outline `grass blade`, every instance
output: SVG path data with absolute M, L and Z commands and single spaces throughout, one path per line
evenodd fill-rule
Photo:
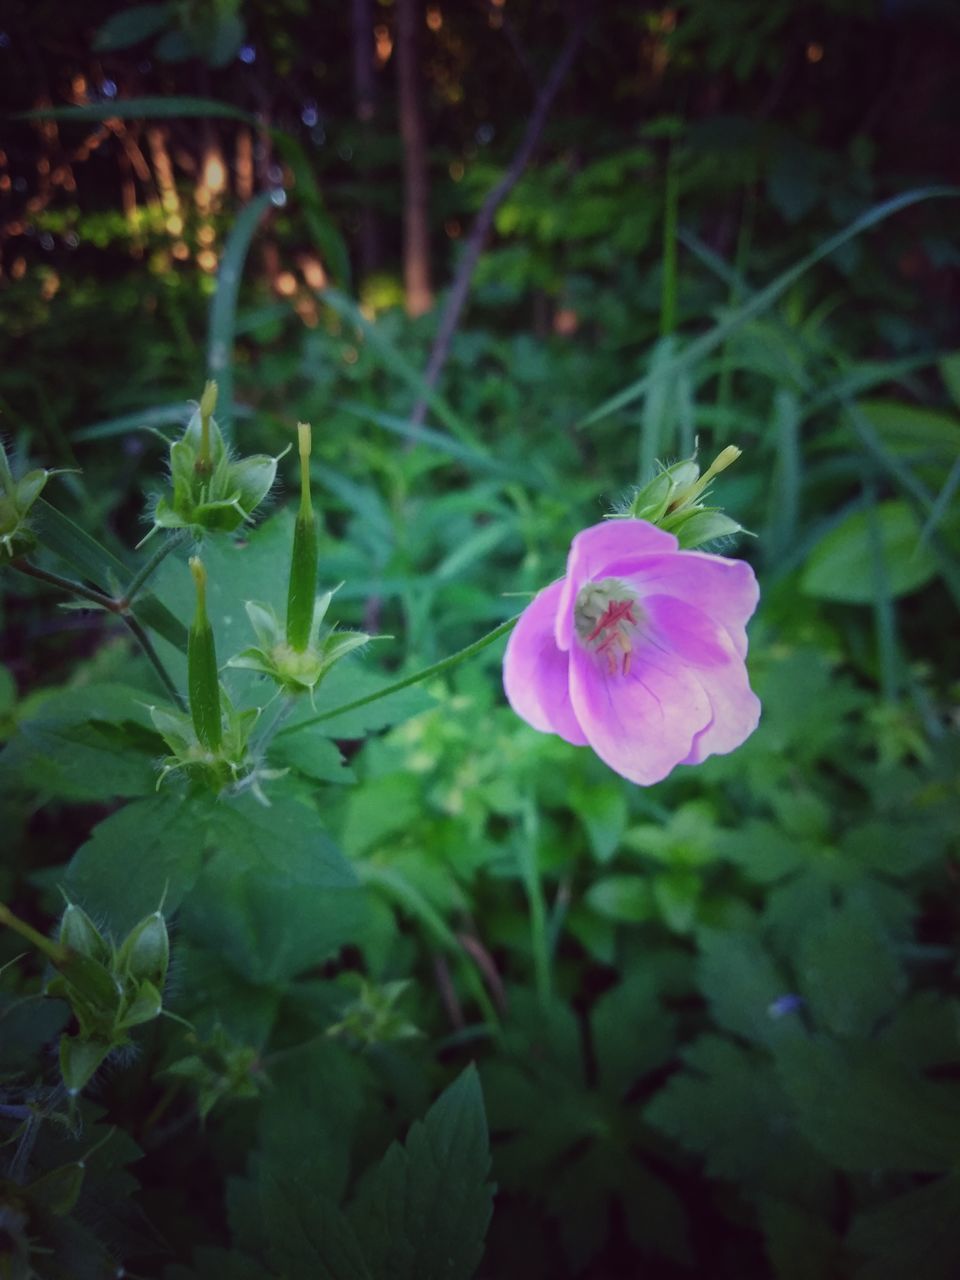
M 238 294 L 244 264 L 253 236 L 260 221 L 273 199 L 273 191 L 265 191 L 248 203 L 239 214 L 228 237 L 218 272 L 216 292 L 211 305 L 208 330 L 207 365 L 208 377 L 218 382 L 220 414 L 225 421 L 233 419 L 233 350 L 236 330 Z
M 874 206 L 798 261 L 707 332 L 689 343 L 675 358 L 674 364 L 677 369 L 687 368 L 714 350 L 745 323 L 771 306 L 803 275 L 849 241 L 911 205 L 936 198 L 960 198 L 960 188 L 945 186 L 932 186 L 903 193 Z M 648 373 L 608 399 L 579 423 L 581 429 L 593 425 L 644 396 L 651 383 L 652 375 Z
M 439 394 L 429 388 L 421 375 L 383 335 L 376 325 L 370 322 L 353 300 L 336 290 L 328 290 L 323 293 L 323 301 L 339 315 L 360 330 L 381 359 L 385 367 L 410 387 L 418 397 L 426 401 L 437 417 L 454 435 L 480 453 L 488 454 L 469 426 L 454 411 Z

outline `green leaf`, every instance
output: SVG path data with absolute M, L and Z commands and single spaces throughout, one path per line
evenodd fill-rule
M 206 828 L 213 802 L 204 798 L 188 799 L 168 791 L 127 805 L 95 827 L 90 839 L 76 852 L 68 867 L 65 882 L 70 897 L 81 903 L 96 919 L 105 919 L 115 935 L 124 936 L 141 920 L 155 910 L 162 899 L 168 912 L 174 912 L 198 876 L 206 840 Z
M 305 733 L 292 737 L 277 736 L 272 742 L 269 749 L 269 757 L 272 764 L 293 769 L 314 780 L 346 784 L 351 783 L 356 779 L 352 769 L 347 766 L 336 744 L 319 732 Z
M 602 916 L 620 923 L 641 923 L 651 918 L 655 913 L 649 879 L 640 875 L 620 874 L 601 878 L 595 881 L 586 894 L 586 901 L 593 910 Z
M 188 96 L 146 97 L 123 99 L 83 106 L 55 108 L 45 107 L 18 113 L 14 118 L 23 120 L 38 119 L 52 119 L 81 122 L 100 121 L 108 119 L 223 118 L 242 121 L 255 126 L 260 124 L 255 115 L 229 104 L 207 99 Z
M 316 965 L 326 962 L 341 945 L 359 940 L 366 915 L 366 902 L 352 868 L 322 829 L 315 809 L 291 796 L 273 792 L 271 808 L 265 808 L 248 795 L 220 803 L 210 817 L 209 840 L 215 849 L 183 911 L 183 926 L 188 935 L 205 948 L 216 951 L 241 975 L 256 984 L 279 984 Z
M 674 1018 L 663 1009 L 655 979 L 650 973 L 637 973 L 627 978 L 600 998 L 591 1010 L 590 1021 L 600 1089 L 614 1098 L 620 1098 L 638 1078 L 662 1066 L 672 1055 L 674 1047 Z
M 703 1157 L 709 1175 L 747 1183 L 766 1194 L 783 1194 L 791 1198 L 798 1185 L 807 1188 L 818 1179 L 821 1166 L 812 1152 L 792 1134 L 784 1119 L 786 1100 L 771 1067 L 757 1055 L 717 1036 L 703 1036 L 683 1054 L 690 1068 L 672 1077 L 644 1111 L 647 1120 L 686 1149 Z
M 262 218 L 270 206 L 274 192 L 269 190 L 261 193 L 247 204 L 235 219 L 222 255 L 217 277 L 217 287 L 210 309 L 207 348 L 207 376 L 219 383 L 221 413 L 222 420 L 231 421 L 233 416 L 233 358 L 239 290 L 244 266 L 252 239 Z M 263 492 L 270 487 L 272 477 Z
M 279 1055 L 270 1070 L 271 1087 L 264 1097 L 259 1123 L 261 1172 L 268 1185 L 276 1178 L 294 1179 L 302 1184 L 299 1202 L 325 1197 L 337 1202 L 343 1194 L 350 1176 L 351 1152 L 360 1120 L 373 1085 L 365 1063 L 328 1038 L 320 1038 Z
M 446 1090 L 428 1112 L 423 1122 L 414 1123 L 403 1146 L 394 1143 L 377 1168 L 364 1179 L 348 1214 L 374 1277 L 393 1280 L 469 1280 L 481 1260 L 485 1235 L 492 1211 L 492 1189 L 488 1181 L 490 1162 L 488 1134 L 479 1079 L 472 1065 Z
M 617 850 L 626 827 L 628 816 L 626 795 L 623 787 L 611 781 L 587 786 L 576 786 L 569 796 L 570 808 L 579 816 L 587 832 L 594 857 L 601 863 L 608 862 Z
M 822 538 L 811 551 L 800 585 L 807 594 L 821 599 L 860 604 L 872 603 L 880 593 L 880 567 L 890 593 L 894 598 L 916 591 L 937 573 L 937 559 L 921 542 L 921 526 L 912 508 L 904 500 L 893 499 L 878 504 L 874 510 L 858 510 L 851 512 Z M 872 526 L 875 521 L 877 530 L 876 547 Z M 877 565 L 878 553 L 883 565 Z
M 778 1280 L 840 1280 L 845 1273 L 842 1268 L 843 1254 L 841 1239 L 821 1217 L 798 1205 L 767 1199 L 761 1205 L 760 1218 L 767 1244 L 767 1252 Z
M 954 1173 L 861 1212 L 854 1220 L 847 1239 L 850 1250 L 867 1258 L 854 1272 L 856 1280 L 947 1280 L 954 1280 L 960 1272 L 960 1233 L 956 1230 L 960 1216 L 960 1173 Z
M 380 1280 L 368 1268 L 356 1235 L 344 1213 L 328 1197 L 308 1193 L 301 1180 L 279 1172 L 261 1179 L 260 1204 L 269 1235 L 268 1256 L 272 1266 L 278 1268 L 286 1280 Z
M 697 969 L 700 988 L 710 1004 L 712 1015 L 719 1025 L 749 1040 L 764 1043 L 781 1034 L 784 1024 L 778 1021 L 776 1014 L 778 1000 L 790 991 L 790 983 L 757 938 L 751 934 L 704 930 L 699 934 L 700 958 Z
M 174 16 L 174 6 L 168 3 L 148 3 L 125 9 L 109 18 L 97 31 L 92 46 L 95 52 L 108 52 L 129 47 L 142 41 L 162 30 Z
M 69 1005 L 65 1001 L 37 996 L 29 996 L 18 999 L 0 992 L 0 1079 L 4 1073 L 33 1068 L 33 1061 L 47 1043 L 53 1039 L 67 1024 L 71 1016 Z
M 40 795 L 79 801 L 105 800 L 153 793 L 156 783 L 156 758 L 162 745 L 153 732 L 146 706 L 150 696 L 135 688 L 109 683 L 99 683 L 75 689 L 60 690 L 55 699 L 46 699 L 19 720 L 18 727 L 0 757 L 0 774 L 5 786 Z
M 861 1043 L 840 1046 L 823 1037 L 804 1039 L 797 1037 L 781 1045 L 777 1057 L 778 1074 L 795 1111 L 799 1128 L 810 1143 L 835 1165 L 843 1170 L 868 1172 L 889 1171 L 933 1173 L 954 1169 L 960 1149 L 960 1107 L 953 1091 L 923 1079 L 873 1045 Z
M 812 1016 L 823 1028 L 841 1036 L 868 1036 L 880 1021 L 893 1012 L 904 989 L 905 977 L 885 932 L 875 914 L 862 903 L 849 903 L 813 919 L 802 934 L 797 961 L 799 984 Z

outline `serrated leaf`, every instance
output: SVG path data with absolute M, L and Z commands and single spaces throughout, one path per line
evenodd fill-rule
M 169 792 L 130 803 L 98 825 L 87 842 L 76 853 L 68 866 L 65 883 L 71 898 L 79 901 L 96 919 L 105 919 L 117 936 L 124 936 L 164 899 L 167 911 L 174 912 L 197 878 L 206 839 L 206 823 L 213 803 L 204 797 L 189 800 Z
M 960 1272 L 960 1233 L 956 1230 L 960 1215 L 960 1174 L 956 1172 L 862 1212 L 855 1218 L 848 1237 L 849 1248 L 868 1259 L 854 1271 L 855 1280 L 901 1280 L 904 1276 L 916 1280 L 954 1280 Z
M 663 1009 L 655 979 L 648 973 L 638 973 L 627 978 L 600 998 L 591 1012 L 590 1021 L 600 1089 L 613 1098 L 620 1098 L 637 1079 L 664 1064 L 674 1052 L 674 1018 Z
M 841 1036 L 868 1036 L 880 1020 L 892 1012 L 905 985 L 904 975 L 879 919 L 863 904 L 847 904 L 811 920 L 801 936 L 797 965 L 799 985 L 814 1020 L 825 1029 Z
M 492 1189 L 488 1181 L 490 1159 L 486 1120 L 478 1076 L 472 1065 L 438 1098 L 422 1122 L 414 1123 L 403 1146 L 394 1143 L 374 1172 L 366 1177 L 348 1213 L 373 1275 L 387 1280 L 468 1280 L 479 1264 L 492 1208 Z
M 777 1016 L 781 998 L 790 992 L 791 986 L 787 978 L 757 938 L 747 933 L 703 930 L 699 935 L 700 957 L 697 967 L 699 986 L 710 1004 L 712 1015 L 720 1026 L 749 1040 L 764 1043 L 783 1034 L 784 1025 Z
M 289 795 L 275 794 L 270 808 L 262 807 L 248 794 L 215 806 L 209 826 L 209 841 L 215 850 L 185 907 L 182 922 L 187 933 L 204 948 L 217 951 L 244 978 L 258 984 L 283 983 L 302 971 L 326 961 L 339 947 L 360 937 L 365 917 L 365 897 L 352 868 L 323 829 L 315 809 Z
M 917 1076 L 900 1063 L 883 1054 L 876 1045 L 860 1043 L 841 1046 L 824 1037 L 806 1039 L 797 1037 L 778 1047 L 777 1073 L 794 1108 L 799 1130 L 809 1142 L 840 1169 L 873 1172 L 881 1170 L 934 1173 L 954 1168 L 960 1148 L 960 1105 L 951 1091 Z

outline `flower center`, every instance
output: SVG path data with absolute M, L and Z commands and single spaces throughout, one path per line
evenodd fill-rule
M 609 578 L 594 582 L 588 582 L 579 590 L 574 606 L 574 623 L 578 638 L 584 646 L 602 657 L 607 664 L 610 674 L 615 674 L 619 668 L 623 675 L 629 674 L 633 646 L 631 637 L 643 620 L 643 614 L 636 593 L 618 578 Z

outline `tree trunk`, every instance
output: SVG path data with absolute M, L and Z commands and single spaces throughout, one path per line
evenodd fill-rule
M 399 110 L 404 159 L 404 278 L 407 311 L 412 316 L 418 316 L 429 310 L 433 302 L 430 267 L 429 222 L 429 182 L 425 131 L 419 83 L 418 39 L 422 12 L 420 0 L 397 0 L 397 43 L 396 47 L 399 89 Z

